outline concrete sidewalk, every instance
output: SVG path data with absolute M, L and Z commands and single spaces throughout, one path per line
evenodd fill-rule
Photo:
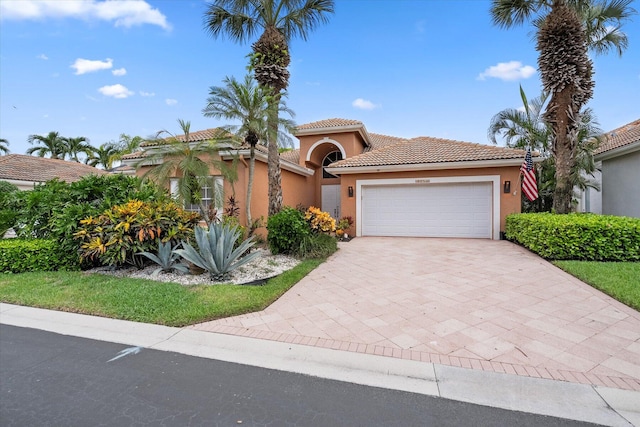
M 21 327 L 34 328 L 62 334 L 149 348 L 303 374 L 372 386 L 406 391 L 495 407 L 595 423 L 610 426 L 640 426 L 640 392 L 592 385 L 580 384 L 455 367 L 433 363 L 323 348 L 201 331 L 190 328 L 175 328 L 4 304 L 0 304 L 0 323 Z

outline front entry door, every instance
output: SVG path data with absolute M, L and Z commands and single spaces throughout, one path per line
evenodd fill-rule
M 334 219 L 338 220 L 340 217 L 341 202 L 340 193 L 340 185 L 322 185 L 322 205 L 321 207 L 322 211 L 328 212 Z

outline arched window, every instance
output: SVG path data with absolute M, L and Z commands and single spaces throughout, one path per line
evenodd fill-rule
M 326 171 L 326 167 L 332 163 L 337 161 L 342 160 L 342 155 L 340 151 L 334 151 L 330 153 L 324 158 L 322 165 L 323 167 L 323 178 L 336 178 L 338 177 Z

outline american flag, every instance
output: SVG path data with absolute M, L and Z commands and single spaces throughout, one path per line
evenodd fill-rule
M 522 187 L 523 192 L 530 201 L 535 201 L 538 197 L 538 193 L 536 177 L 531 154 L 531 150 L 527 149 L 524 161 L 520 169 L 521 173 L 523 174 Z

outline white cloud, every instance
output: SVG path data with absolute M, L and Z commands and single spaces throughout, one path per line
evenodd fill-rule
M 477 78 L 479 80 L 485 80 L 487 77 L 492 78 L 496 78 L 507 81 L 513 81 L 528 78 L 535 74 L 536 70 L 535 68 L 529 65 L 524 65 L 518 61 L 512 61 L 504 63 L 499 63 L 486 69 L 483 73 L 479 74 Z
M 140 91 L 139 94 L 144 97 L 151 97 L 155 96 L 155 93 L 151 92 Z
M 114 84 L 116 85 L 104 86 L 98 89 L 99 92 L 105 96 L 107 96 L 121 99 L 126 98 L 133 95 L 134 93 L 121 84 Z
M 91 72 L 113 68 L 112 59 L 108 58 L 104 61 L 96 60 L 91 60 L 79 58 L 70 66 L 76 70 L 75 74 L 80 75 Z
M 83 0 L 71 1 L 49 0 L 23 0 L 19 1 L 0 1 L 0 15 L 2 19 L 25 20 L 39 20 L 47 18 L 72 18 L 90 20 L 98 20 L 113 22 L 115 26 L 129 28 L 133 26 L 147 24 L 156 25 L 166 30 L 170 30 L 171 26 L 167 21 L 166 17 L 156 8 L 152 8 L 145 0 L 121 0 L 117 1 L 111 0 L 102 1 L 98 0 Z
M 39 59 L 43 60 L 47 60 L 49 59 L 45 54 L 41 54 L 36 57 Z
M 175 99 L 166 99 L 165 101 L 167 105 L 172 106 L 177 104 L 179 102 Z
M 358 98 L 352 102 L 352 106 L 359 109 L 370 110 L 372 110 L 379 107 L 379 105 L 377 105 L 368 100 L 362 99 L 363 98 Z
M 112 74 L 115 76 L 122 76 L 126 75 L 127 72 L 125 68 L 122 68 L 118 69 L 112 70 Z

